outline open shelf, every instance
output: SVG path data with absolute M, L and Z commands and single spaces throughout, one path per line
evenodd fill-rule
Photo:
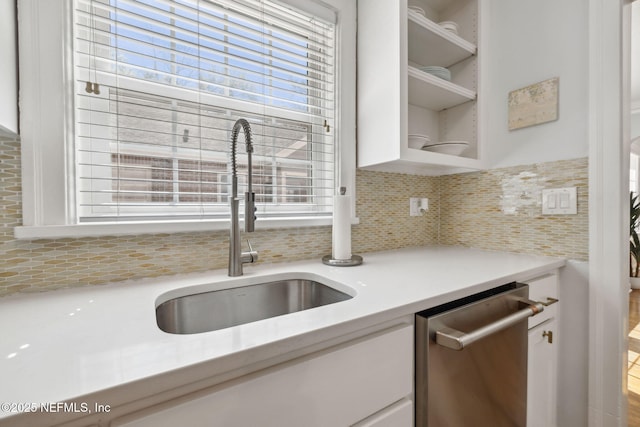
M 476 54 L 476 46 L 453 33 L 443 28 L 438 24 L 413 11 L 408 10 L 408 57 L 410 61 L 423 65 L 434 65 L 448 67 Z M 425 50 L 425 46 L 430 47 Z
M 479 94 L 484 92 L 480 89 L 480 49 L 476 44 L 479 40 L 479 0 L 412 0 L 413 4 L 424 9 L 427 17 L 407 8 L 407 0 L 394 1 L 384 0 L 363 0 L 358 2 L 358 167 L 369 170 L 426 175 L 439 175 L 480 170 L 484 167 L 484 151 L 481 139 L 479 113 L 482 109 Z M 433 140 L 446 141 L 461 140 L 469 142 L 469 149 L 459 156 L 409 148 L 408 137 L 410 133 L 429 135 Z M 447 67 L 452 73 L 452 82 L 420 70 L 424 66 Z M 458 24 L 460 33 L 456 34 L 438 25 L 443 21 L 452 21 Z
M 435 76 L 421 71 L 414 67 L 408 66 L 408 98 L 410 104 L 436 111 L 440 111 L 476 99 L 476 92 Z
M 483 168 L 482 162 L 476 159 L 408 148 L 400 158 L 377 164 L 364 167 L 362 169 L 384 172 L 409 173 L 421 175 L 440 175 L 444 174 L 470 172 L 480 170 Z

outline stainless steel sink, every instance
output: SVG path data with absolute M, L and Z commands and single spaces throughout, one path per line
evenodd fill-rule
M 188 295 L 169 300 L 156 307 L 156 317 L 159 328 L 165 332 L 177 334 L 191 334 L 216 330 L 335 303 L 350 299 L 352 296 L 313 280 L 296 279 L 269 282 L 234 288 Z

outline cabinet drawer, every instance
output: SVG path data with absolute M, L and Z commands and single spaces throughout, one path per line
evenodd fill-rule
M 266 369 L 198 394 L 191 399 L 178 404 L 164 404 L 113 422 L 111 427 L 170 427 L 181 425 L 215 427 L 234 427 L 259 426 L 263 427 L 332 426 L 350 425 L 371 415 L 411 394 L 413 385 L 413 326 L 408 325 L 396 327 L 342 346 L 330 349 Z
M 556 275 L 551 275 L 529 281 L 529 299 L 546 303 L 551 299 L 558 299 L 558 284 Z M 556 303 L 545 307 L 543 312 L 528 319 L 528 327 L 530 329 L 543 322 L 556 316 L 557 312 L 558 303 Z

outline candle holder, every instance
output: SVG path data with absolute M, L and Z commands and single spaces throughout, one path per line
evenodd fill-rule
M 327 255 L 322 258 L 322 262 L 327 265 L 334 266 L 345 267 L 361 265 L 363 262 L 363 258 L 358 255 L 352 255 L 350 259 L 334 259 L 331 255 Z

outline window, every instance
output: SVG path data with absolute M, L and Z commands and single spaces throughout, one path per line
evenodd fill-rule
M 269 0 L 85 0 L 63 1 L 18 0 L 20 15 L 21 135 L 23 168 L 23 226 L 14 230 L 17 238 L 50 237 L 221 229 L 228 227 L 228 168 L 230 128 L 238 117 L 249 119 L 254 135 L 254 190 L 257 194 L 260 221 L 256 227 L 280 227 L 330 224 L 331 197 L 340 185 L 355 190 L 355 0 Z M 247 180 L 242 136 L 238 145 L 240 184 Z
M 630 153 L 630 179 L 629 183 L 630 191 L 636 194 L 639 194 L 639 185 L 638 179 L 640 171 L 639 164 L 640 156 L 634 153 Z
M 246 0 L 242 2 L 219 0 L 76 0 L 74 33 L 75 69 L 75 102 L 76 198 L 79 221 L 119 218 L 211 217 L 228 215 L 228 168 L 230 131 L 237 118 L 247 118 L 252 125 L 254 150 L 254 181 L 259 215 L 330 215 L 334 183 L 335 144 L 331 127 L 334 121 L 334 24 L 267 0 Z M 237 146 L 240 169 L 246 171 L 243 143 Z

